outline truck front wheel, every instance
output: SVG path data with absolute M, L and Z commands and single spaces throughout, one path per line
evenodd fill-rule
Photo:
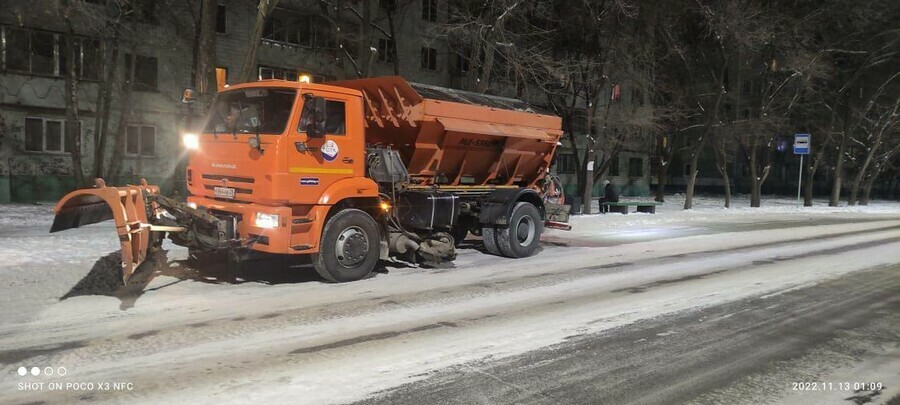
M 499 228 L 495 229 L 497 246 L 504 256 L 515 258 L 529 257 L 534 254 L 539 246 L 540 238 L 543 228 L 543 224 L 539 210 L 533 204 L 525 202 L 518 202 L 514 208 L 507 228 Z
M 365 212 L 357 209 L 347 209 L 339 212 L 329 219 L 323 230 L 318 253 L 312 255 L 312 262 L 317 272 L 325 279 L 332 282 L 346 282 L 359 280 L 365 278 L 375 269 L 379 256 L 380 238 L 377 224 L 371 216 Z

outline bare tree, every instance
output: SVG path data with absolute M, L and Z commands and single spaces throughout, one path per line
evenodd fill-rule
M 200 5 L 199 18 L 195 20 L 195 35 L 194 48 L 195 62 L 193 66 L 194 77 L 192 81 L 200 97 L 206 97 L 217 93 L 217 84 L 215 72 L 216 64 L 216 21 L 218 4 L 217 0 L 201 0 Z
M 61 4 L 60 11 L 67 28 L 63 39 L 65 46 L 65 70 L 64 74 L 65 80 L 65 97 L 66 115 L 65 136 L 72 162 L 72 167 L 77 188 L 86 185 L 82 161 L 82 138 L 80 134 L 81 130 L 79 120 L 79 74 L 76 64 L 80 50 L 80 44 L 76 36 L 74 25 L 72 20 L 75 10 L 71 1 L 63 0 Z
M 863 161 L 852 184 L 848 200 L 849 205 L 856 205 L 861 184 L 866 177 L 868 171 L 884 142 L 886 136 L 890 136 L 894 131 L 900 118 L 900 97 L 896 97 L 891 105 L 880 107 L 875 101 L 892 81 L 900 75 L 899 71 L 883 83 L 872 97 L 872 107 L 867 109 L 871 116 L 860 117 L 864 123 L 859 127 L 864 136 L 859 139 L 854 138 L 855 142 L 865 147 L 866 153 Z
M 136 55 L 132 53 L 126 57 L 131 61 L 127 65 L 129 68 L 125 75 L 125 79 L 122 88 L 123 95 L 122 98 L 120 115 L 118 121 L 113 140 L 113 149 L 108 171 L 105 177 L 109 179 L 119 175 L 119 171 L 126 144 L 127 128 L 127 121 L 133 111 L 134 105 L 133 97 L 135 81 L 136 67 Z
M 859 205 L 868 205 L 870 198 L 873 186 L 880 175 L 890 170 L 897 171 L 897 165 L 893 162 L 900 153 L 900 143 L 894 138 L 894 146 L 881 153 L 872 162 L 872 170 L 868 173 L 866 178 L 862 187 L 863 191 L 859 201 Z
M 248 47 L 245 53 L 240 73 L 236 81 L 240 83 L 251 81 L 256 71 L 256 57 L 258 48 L 260 44 L 267 20 L 279 2 L 279 0 L 259 0 L 257 7 L 257 11 L 255 21 L 250 36 L 247 40 Z

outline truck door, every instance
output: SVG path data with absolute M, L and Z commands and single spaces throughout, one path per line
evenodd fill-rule
M 307 136 L 306 129 L 300 127 L 299 122 L 305 121 L 301 116 L 293 136 L 293 150 L 288 151 L 289 157 L 288 161 L 289 171 L 299 191 L 293 200 L 303 204 L 314 204 L 329 186 L 342 179 L 357 176 L 364 176 L 363 168 L 364 134 L 355 125 L 361 118 L 361 107 L 359 98 L 338 93 L 314 92 L 313 95 L 325 98 L 326 123 L 324 136 L 316 138 Z M 304 111 L 301 104 L 300 109 Z

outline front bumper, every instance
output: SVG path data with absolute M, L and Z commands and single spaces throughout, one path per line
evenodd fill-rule
M 251 203 L 237 203 L 211 199 L 199 196 L 189 196 L 186 201 L 207 209 L 214 215 L 232 215 L 236 217 L 235 237 L 240 240 L 241 244 L 253 250 L 271 253 L 295 253 L 290 245 L 292 230 L 291 224 L 292 218 L 292 211 L 290 207 L 278 206 L 270 206 Z M 255 221 L 258 212 L 269 215 L 278 215 L 278 222 L 274 227 L 270 228 L 256 226 Z

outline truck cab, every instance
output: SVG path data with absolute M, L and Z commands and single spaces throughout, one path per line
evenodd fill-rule
M 378 196 L 377 184 L 365 177 L 364 127 L 360 92 L 352 89 L 314 84 L 270 80 L 232 86 L 218 95 L 210 110 L 203 133 L 185 135 L 185 144 L 190 154 L 186 175 L 190 204 L 207 210 L 233 223 L 233 239 L 251 241 L 253 250 L 271 253 L 318 253 L 318 234 L 331 206 L 348 198 L 367 198 L 370 205 Z M 321 108 L 319 129 L 311 119 L 316 113 L 316 103 Z

